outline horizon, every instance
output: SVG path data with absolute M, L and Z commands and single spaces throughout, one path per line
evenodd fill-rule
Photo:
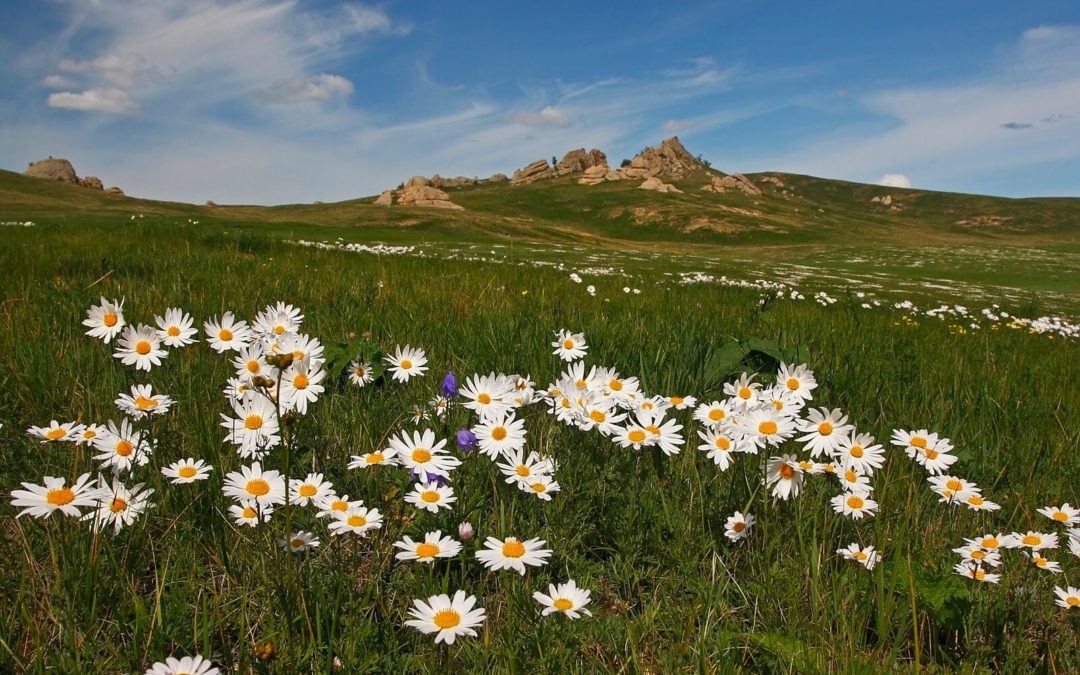
M 261 0 L 140 3 L 19 0 L 1 7 L 0 68 L 0 166 L 19 172 L 45 156 L 69 158 L 80 176 L 94 175 L 136 197 L 188 202 L 277 204 L 343 200 L 380 193 L 413 175 L 478 176 L 505 173 L 578 147 L 602 149 L 613 166 L 672 135 L 724 173 L 784 172 L 929 190 L 1019 197 L 1080 195 L 1080 7 L 1035 8 L 967 2 L 944 8 L 922 1 L 884 12 L 832 2 L 809 9 L 789 2 L 754 7 L 697 3 L 674 10 L 628 10 L 617 14 L 563 3 L 526 8 L 487 3 L 462 8 Z

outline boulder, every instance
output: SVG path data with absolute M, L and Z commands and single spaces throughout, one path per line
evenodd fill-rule
M 65 159 L 55 159 L 51 157 L 30 164 L 23 175 L 77 185 L 79 184 L 79 180 L 71 163 Z
M 554 175 L 554 170 L 545 158 L 535 161 L 516 171 L 511 178 L 511 185 L 517 185 L 530 183 L 536 180 Z
M 414 176 L 409 178 L 404 185 L 404 189 L 429 186 L 430 182 L 425 176 Z
M 620 171 L 625 178 L 635 178 L 656 176 L 660 175 L 681 178 L 691 173 L 707 169 L 706 165 L 688 152 L 677 137 L 671 137 L 661 142 L 659 146 L 647 148 L 635 156 L 628 167 L 623 167 Z
M 479 182 L 478 178 L 461 176 L 453 177 L 442 177 L 438 174 L 434 174 L 429 181 L 430 185 L 437 188 L 457 187 L 473 185 Z
M 638 186 L 638 189 L 650 190 L 667 193 L 680 193 L 683 192 L 673 185 L 664 183 L 662 180 L 654 176 L 650 176 L 644 180 L 642 184 Z
M 607 176 L 611 171 L 607 165 L 596 165 L 585 169 L 582 176 L 578 181 L 579 184 L 590 185 L 595 185 L 605 181 Z
M 556 172 L 561 173 L 575 173 L 584 172 L 588 165 L 589 157 L 584 148 L 580 148 L 567 152 L 564 156 L 555 166 Z
M 446 192 L 426 184 L 422 185 L 417 185 L 413 177 L 396 195 L 396 204 L 403 206 L 412 206 L 454 209 L 461 210 L 461 206 L 451 202 Z
M 124 191 L 118 187 L 114 186 L 106 189 L 104 191 L 106 194 L 118 196 L 125 196 Z
M 604 178 L 608 181 L 621 180 L 623 176 L 618 170 L 609 169 L 607 173 Z
M 604 166 L 608 165 L 606 154 L 600 150 L 596 148 L 589 150 L 587 167 Z
M 510 178 L 504 174 L 500 173 L 496 173 L 486 179 L 484 179 L 480 182 L 500 183 L 510 181 Z
M 384 190 L 374 202 L 375 205 L 386 206 L 391 206 L 393 203 L 393 194 L 394 194 L 392 190 Z
M 102 190 L 104 189 L 103 184 L 100 178 L 93 176 L 88 176 L 81 179 L 79 184 L 90 189 Z
M 204 204 L 204 207 L 209 208 L 214 208 L 218 206 L 217 203 L 211 200 L 207 200 Z
M 703 190 L 716 193 L 722 193 L 732 190 L 741 191 L 750 196 L 760 196 L 763 192 L 742 174 L 737 173 L 735 174 L 720 176 L 713 176 L 712 181 L 709 185 L 703 186 Z

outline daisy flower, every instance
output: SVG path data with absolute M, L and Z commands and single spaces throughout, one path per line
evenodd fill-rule
M 242 320 L 237 320 L 231 311 L 226 311 L 219 320 L 206 320 L 203 327 L 206 336 L 206 340 L 212 349 L 219 353 L 223 353 L 227 351 L 239 351 L 251 341 L 252 333 L 247 323 Z
M 795 423 L 790 417 L 778 413 L 770 407 L 751 410 L 741 416 L 737 426 L 744 434 L 747 441 L 753 444 L 758 448 L 777 446 L 792 436 L 795 432 Z
M 414 607 L 409 610 L 410 620 L 405 621 L 405 625 L 416 629 L 425 634 L 436 633 L 435 643 L 453 644 L 456 638 L 463 635 L 476 636 L 475 628 L 483 623 L 486 611 L 482 608 L 474 608 L 476 601 L 475 596 L 468 596 L 464 591 L 458 590 L 452 600 L 445 594 L 432 596 L 428 598 L 426 603 L 418 599 L 414 600 Z
M 100 339 L 107 344 L 126 326 L 123 314 L 123 306 L 124 300 L 110 302 L 102 296 L 98 305 L 92 306 L 87 310 L 87 318 L 81 323 L 88 328 L 86 335 Z
M 877 509 L 877 502 L 867 496 L 854 493 L 847 493 L 835 496 L 831 500 L 834 511 L 841 514 L 850 516 L 856 520 L 868 515 L 873 515 Z
M 424 350 L 407 345 L 403 348 L 396 345 L 393 355 L 385 355 L 385 361 L 390 366 L 389 370 L 394 380 L 404 383 L 413 377 L 422 376 L 427 370 L 427 360 Z
M 756 517 L 749 513 L 744 514 L 736 510 L 733 515 L 727 518 L 725 522 L 725 530 L 724 535 L 733 542 L 747 538 L 751 529 L 756 524 Z
M 132 385 L 130 394 L 120 393 L 115 403 L 122 413 L 136 420 L 152 415 L 164 415 L 175 402 L 169 396 L 162 394 L 153 394 L 151 384 L 140 385 Z
M 933 491 L 941 496 L 940 502 L 947 502 L 958 503 L 963 501 L 973 494 L 978 494 L 982 491 L 976 484 L 955 476 L 947 475 L 930 476 L 928 480 Z
M 142 466 L 146 464 L 152 451 L 152 447 L 148 434 L 144 431 L 137 431 L 133 429 L 130 420 L 124 419 L 118 427 L 114 422 L 109 421 L 105 432 L 95 438 L 93 445 L 98 454 L 93 458 L 102 462 L 102 468 L 111 467 L 114 473 L 121 473 L 130 471 L 133 466 Z
M 298 308 L 278 302 L 278 307 L 268 306 L 257 314 L 252 322 L 252 330 L 258 337 L 278 337 L 290 333 L 295 333 L 299 331 L 304 317 Z
M 560 329 L 556 334 L 556 339 L 550 345 L 555 348 L 552 353 L 564 361 L 569 362 L 577 361 L 584 358 L 588 350 L 588 346 L 585 339 L 584 333 L 572 333 L 564 329 Z
M 954 567 L 954 573 L 982 582 L 998 584 L 1000 580 L 1000 574 L 986 573 L 980 565 L 966 562 L 959 562 Z
M 315 517 L 321 518 L 329 516 L 333 518 L 338 518 L 344 512 L 364 506 L 363 500 L 358 500 L 350 501 L 348 496 L 327 495 L 316 503 L 319 510 Z
M 522 449 L 502 455 L 506 461 L 498 463 L 499 468 L 506 478 L 506 483 L 512 484 L 522 482 L 528 482 L 540 476 L 550 475 L 553 470 L 550 460 L 539 456 L 537 452 L 530 452 L 526 458 Z
M 183 484 L 192 483 L 199 480 L 206 480 L 213 468 L 211 465 L 207 464 L 201 459 L 188 458 L 174 462 L 160 471 L 163 475 L 171 479 L 171 483 L 176 484 Z
M 447 453 L 444 449 L 446 442 L 445 438 L 436 443 L 435 434 L 430 430 L 411 432 L 403 431 L 397 436 L 389 439 L 389 450 L 395 451 L 399 463 L 407 469 L 418 472 L 422 471 L 426 474 L 440 476 L 448 478 L 450 472 L 460 466 L 461 460 Z
M 237 525 L 245 525 L 250 527 L 254 527 L 260 523 L 269 522 L 274 510 L 273 506 L 267 505 L 260 506 L 254 499 L 241 501 L 239 504 L 229 505 L 229 511 L 234 520 Z
M 653 414 L 639 413 L 638 421 L 644 424 L 646 430 L 649 434 L 653 444 L 658 445 L 665 455 L 669 456 L 681 453 L 684 437 L 678 433 L 683 427 L 674 420 L 662 420 L 663 412 Z
M 798 417 L 805 405 L 803 400 L 790 396 L 782 390 L 774 387 L 762 392 L 762 398 L 763 404 L 769 405 L 777 412 L 793 417 Z
M 812 390 L 818 387 L 813 371 L 809 370 L 805 364 L 796 366 L 781 362 L 776 381 L 778 387 L 782 387 L 788 394 L 804 401 L 812 399 Z
M 75 517 L 82 517 L 79 507 L 95 507 L 98 495 L 98 486 L 90 481 L 90 473 L 84 473 L 70 486 L 66 485 L 66 480 L 62 477 L 44 476 L 43 486 L 22 482 L 23 490 L 14 490 L 11 494 L 13 507 L 23 507 L 16 517 L 29 515 L 35 518 L 48 517 L 58 510 L 65 515 Z
M 280 443 L 278 413 L 276 404 L 262 396 L 249 394 L 240 401 L 233 402 L 233 408 L 236 418 L 221 414 L 221 426 L 229 431 L 224 441 L 237 445 L 240 455 L 245 458 L 263 456 Z
M 1000 505 L 983 497 L 979 494 L 969 494 L 963 499 L 963 503 L 971 510 L 978 511 L 995 511 L 1001 509 Z
M 714 401 L 699 405 L 695 410 L 693 418 L 705 425 L 715 427 L 729 423 L 734 413 L 733 409 L 727 402 Z
M 414 483 L 414 490 L 405 496 L 405 501 L 420 509 L 436 513 L 441 509 L 450 509 L 452 503 L 456 501 L 453 489 L 449 486 L 440 486 L 437 482 Z
M 129 489 L 121 483 L 117 477 L 113 477 L 111 487 L 102 476 L 98 477 L 98 500 L 95 511 L 88 512 L 80 518 L 85 521 L 90 521 L 94 530 L 99 531 L 112 524 L 114 535 L 126 526 L 130 525 L 151 506 L 148 499 L 155 491 L 150 488 L 146 488 L 140 483 Z
M 668 397 L 665 399 L 669 405 L 673 407 L 677 410 L 682 410 L 692 408 L 694 408 L 697 402 L 695 397 L 691 396 L 677 396 L 673 395 Z
M 1033 552 L 1029 555 L 1034 565 L 1039 568 L 1055 574 L 1059 574 L 1063 573 L 1058 562 L 1049 560 L 1037 552 Z
M 845 548 L 838 549 L 837 553 L 845 559 L 855 561 L 861 564 L 868 570 L 872 570 L 881 558 L 880 554 L 876 552 L 873 546 L 862 547 L 857 543 L 851 543 Z
M 382 528 L 382 516 L 377 508 L 370 510 L 363 506 L 351 508 L 344 512 L 335 512 L 335 516 L 328 528 L 333 536 L 350 532 L 365 537 L 368 531 Z
M 1068 502 L 1059 507 L 1055 506 L 1050 506 L 1038 509 L 1039 513 L 1052 520 L 1070 527 L 1080 525 L 1080 508 L 1072 507 Z
M 533 593 L 533 598 L 544 607 L 542 611 L 542 616 L 547 616 L 558 611 L 572 620 L 580 618 L 581 614 L 592 616 L 591 612 L 584 607 L 590 602 L 591 591 L 584 589 L 578 588 L 575 581 L 572 579 L 563 584 L 550 584 L 546 595 L 538 591 Z
M 74 435 L 72 440 L 78 445 L 92 445 L 95 439 L 107 432 L 107 427 L 96 424 L 89 424 L 87 425 L 81 425 L 72 429 Z
M 27 434 L 37 439 L 42 443 L 61 441 L 75 442 L 76 438 L 77 422 L 60 423 L 56 420 L 51 420 L 49 425 L 42 427 L 32 426 L 27 429 Z
M 523 542 L 514 537 L 508 537 L 502 540 L 492 537 L 488 537 L 485 542 L 485 549 L 476 552 L 475 557 L 488 569 L 494 571 L 505 569 L 513 569 L 523 576 L 526 571 L 526 565 L 537 567 L 545 565 L 552 551 L 543 547 L 547 542 L 537 538 L 527 540 Z
M 1028 548 L 1033 551 L 1037 551 L 1045 549 L 1053 549 L 1058 547 L 1058 535 L 1055 533 L 1042 533 L 1031 531 L 1024 534 L 1018 533 L 1013 533 L 1013 539 L 1008 546 L 1011 548 Z
M 239 379 L 249 383 L 255 376 L 274 377 L 266 360 L 266 351 L 261 343 L 253 343 L 241 346 L 232 362 Z
M 995 550 L 988 550 L 976 545 L 969 544 L 965 546 L 953 549 L 953 552 L 961 556 L 964 561 L 972 561 L 977 564 L 986 565 L 993 567 L 998 567 L 1001 563 L 1001 555 L 999 551 Z
M 181 309 L 177 308 L 168 308 L 163 316 L 156 316 L 155 321 L 159 338 L 168 347 L 175 348 L 187 346 L 195 342 L 194 338 L 197 334 L 197 329 L 194 328 L 192 317 Z
M 322 473 L 309 473 L 305 479 L 289 479 L 289 503 L 304 506 L 314 504 L 333 493 L 332 483 L 325 481 Z
M 553 479 L 550 475 L 537 475 L 530 479 L 521 481 L 517 484 L 522 491 L 533 493 L 542 500 L 547 501 L 551 500 L 551 493 L 557 492 L 561 490 L 560 484 Z
M 614 412 L 614 402 L 611 398 L 603 399 L 590 395 L 583 399 L 581 413 L 578 423 L 579 428 L 584 431 L 595 429 L 605 436 L 612 436 L 620 430 L 619 423 L 625 419 L 627 415 Z
M 844 466 L 855 470 L 867 475 L 871 475 L 875 469 L 881 468 L 885 462 L 883 446 L 874 443 L 874 439 L 870 434 L 861 433 L 841 438 L 833 454 L 836 459 Z
M 647 398 L 643 398 L 636 403 L 635 412 L 642 412 L 647 414 L 652 413 L 662 413 L 673 407 L 665 397 L 657 396 Z
M 1069 609 L 1080 607 L 1080 589 L 1069 586 L 1065 589 L 1055 586 L 1054 591 L 1057 598 L 1054 603 L 1058 606 Z
M 348 469 L 353 469 L 366 468 L 383 465 L 393 465 L 397 464 L 397 458 L 398 451 L 393 447 L 365 454 L 351 456 L 351 461 L 347 466 Z
M 118 342 L 114 357 L 118 359 L 125 365 L 134 365 L 137 370 L 149 371 L 151 367 L 161 365 L 161 360 L 167 356 L 167 352 L 161 348 L 160 338 L 154 328 L 140 324 L 136 327 L 126 325 Z
M 277 470 L 264 471 L 257 461 L 248 466 L 241 466 L 240 471 L 232 472 L 226 476 L 223 491 L 225 495 L 240 501 L 253 499 L 261 505 L 285 504 L 286 498 L 286 487 L 284 479 Z
M 868 496 L 873 490 L 868 477 L 852 468 L 838 470 L 835 474 L 840 481 L 842 489 L 859 495 Z
M 372 367 L 370 363 L 358 360 L 355 360 L 349 364 L 349 380 L 358 387 L 363 387 L 373 381 L 373 376 Z
M 1068 543 L 1070 553 L 1079 558 L 1080 558 L 1080 539 L 1069 536 Z
M 171 656 L 167 658 L 165 662 L 155 662 L 143 675 L 219 675 L 220 671 L 200 655 L 192 657 L 183 657 L 179 659 Z
M 394 543 L 395 547 L 402 550 L 395 555 L 397 560 L 408 561 L 413 560 L 426 563 L 432 563 L 438 558 L 453 558 L 462 550 L 462 544 L 449 536 L 442 536 L 441 531 L 427 532 L 422 542 L 413 541 L 410 537 L 406 536 L 400 541 Z
M 654 439 L 644 427 L 636 424 L 629 424 L 624 427 L 619 427 L 617 432 L 613 435 L 612 440 L 624 448 L 631 448 L 634 450 L 639 450 L 643 448 L 654 444 Z
M 854 426 L 848 423 L 848 419 L 840 409 L 833 409 L 821 408 L 809 410 L 807 419 L 798 427 L 798 431 L 804 432 L 803 436 L 799 436 L 796 440 L 804 443 L 804 449 L 810 452 L 811 456 L 816 458 L 822 454 L 833 455 L 839 448 L 850 432 L 854 431 Z
M 323 393 L 324 387 L 320 384 L 325 376 L 325 371 L 318 367 L 312 367 L 303 361 L 294 361 L 281 375 L 281 383 L 280 396 L 285 408 L 290 410 L 294 410 L 302 415 L 307 413 L 308 405 L 318 400 L 319 395 Z
M 616 371 L 612 369 L 601 369 L 596 376 L 602 384 L 602 390 L 606 395 L 614 398 L 621 403 L 626 404 L 640 397 L 640 385 L 638 379 L 634 377 L 623 377 Z
M 772 486 L 772 495 L 785 500 L 799 496 L 803 481 L 803 475 L 794 455 L 783 455 L 778 457 L 770 457 L 766 463 L 767 486 Z
M 459 393 L 463 400 L 462 405 L 475 412 L 481 420 L 502 416 L 511 410 L 514 390 L 513 382 L 504 375 L 492 373 L 486 376 L 474 375 L 467 378 L 464 386 L 459 389 Z
M 916 454 L 914 458 L 916 462 L 923 466 L 931 475 L 939 475 L 943 473 L 958 460 L 957 456 L 949 453 L 945 448 L 950 448 L 952 447 L 939 441 L 934 445 L 926 448 Z
M 278 542 L 281 549 L 295 554 L 302 553 L 319 546 L 321 542 L 311 533 L 306 531 L 300 530 L 283 539 Z
M 526 432 L 523 420 L 516 419 L 514 413 L 510 412 L 484 419 L 476 426 L 471 429 L 477 439 L 480 452 L 493 458 L 506 453 L 524 449 Z
M 730 399 L 739 410 L 747 410 L 756 407 L 759 402 L 759 395 L 762 384 L 754 381 L 755 374 L 744 373 L 734 382 L 724 383 L 723 392 L 730 397 Z

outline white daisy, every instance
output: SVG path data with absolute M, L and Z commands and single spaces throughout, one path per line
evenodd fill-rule
M 51 420 L 49 425 L 42 427 L 32 426 L 27 429 L 27 434 L 37 439 L 42 443 L 65 441 L 66 442 L 76 442 L 77 422 L 69 422 L 61 424 L 56 420 Z
M 152 444 L 146 432 L 134 430 L 129 419 L 124 419 L 118 427 L 112 420 L 108 422 L 106 431 L 95 438 L 93 444 L 98 453 L 93 458 L 102 462 L 102 468 L 110 467 L 117 474 L 130 471 L 133 466 L 142 466 L 146 464 L 152 451 Z
M 85 335 L 100 339 L 107 344 L 126 326 L 123 314 L 123 299 L 119 301 L 114 300 L 110 302 L 102 296 L 99 304 L 88 308 L 87 317 L 82 323 L 89 328 Z
M 559 585 L 549 584 L 548 594 L 544 594 L 538 591 L 533 593 L 533 598 L 544 607 L 542 611 L 542 616 L 547 616 L 558 611 L 572 620 L 576 620 L 583 614 L 591 616 L 591 612 L 584 607 L 589 603 L 591 594 L 590 590 L 578 588 L 575 581 L 572 579 Z
M 321 542 L 310 532 L 300 530 L 279 541 L 279 548 L 295 554 L 302 553 L 319 546 Z
M 855 493 L 847 493 L 835 496 L 831 500 L 834 511 L 841 514 L 850 516 L 857 520 L 868 515 L 874 515 L 877 509 L 877 502 L 867 496 Z
M 245 458 L 261 458 L 280 443 L 278 413 L 276 405 L 265 397 L 249 393 L 242 400 L 233 402 L 232 406 L 236 417 L 230 417 L 221 413 L 221 426 L 229 431 L 224 441 L 237 445 L 240 455 Z
M 449 486 L 441 486 L 433 481 L 428 483 L 416 483 L 412 491 L 405 496 L 405 501 L 420 509 L 436 513 L 442 509 L 450 509 L 452 503 L 456 501 L 453 489 Z
M 384 359 L 389 366 L 389 370 L 394 380 L 404 383 L 413 377 L 422 376 L 428 369 L 426 356 L 424 350 L 407 345 L 403 348 L 397 345 L 393 355 L 387 354 Z
M 238 501 L 244 501 L 253 499 L 261 505 L 285 504 L 286 498 L 286 487 L 284 479 L 277 470 L 264 471 L 259 462 L 255 462 L 248 466 L 241 466 L 239 471 L 229 473 L 225 478 L 223 489 L 224 494 Z
M 368 532 L 382 527 L 382 516 L 377 508 L 370 510 L 365 507 L 361 506 L 348 509 L 343 512 L 335 512 L 335 516 L 328 528 L 333 536 L 350 532 L 365 537 Z
M 453 644 L 456 638 L 463 635 L 476 636 L 475 628 L 484 622 L 485 612 L 483 608 L 474 608 L 476 601 L 475 596 L 468 596 L 464 591 L 458 590 L 452 600 L 446 595 L 437 595 L 429 597 L 426 603 L 418 599 L 414 600 L 414 607 L 409 610 L 410 620 L 405 621 L 405 625 L 412 627 L 425 634 L 436 633 L 435 643 Z
M 167 352 L 161 348 L 160 338 L 154 329 L 140 323 L 137 327 L 127 326 L 123 330 L 118 342 L 114 357 L 118 359 L 125 365 L 134 365 L 137 370 L 149 371 L 151 367 L 161 365 L 161 360 L 167 356 Z
M 822 408 L 809 410 L 807 419 L 797 427 L 799 431 L 804 432 L 804 436 L 799 436 L 796 440 L 804 443 L 804 449 L 810 452 L 811 456 L 816 458 L 823 454 L 832 455 L 837 451 L 841 444 L 854 429 L 840 409 L 833 409 Z
M 847 560 L 851 560 L 857 562 L 862 565 L 868 570 L 872 570 L 881 558 L 880 554 L 876 552 L 873 546 L 862 547 L 857 543 L 851 543 L 846 548 L 838 549 L 837 553 Z
M 325 481 L 322 473 L 309 473 L 305 479 L 289 479 L 289 503 L 301 506 L 313 505 L 324 498 L 333 494 L 333 486 L 329 481 Z
M 446 439 L 437 441 L 434 432 L 429 430 L 411 432 L 403 431 L 397 436 L 389 439 L 389 450 L 395 451 L 399 463 L 409 470 L 448 478 L 451 471 L 460 466 L 461 460 L 445 452 Z
M 1057 598 L 1054 603 L 1058 606 L 1069 609 L 1074 609 L 1080 607 L 1080 589 L 1068 585 L 1065 589 L 1055 586 L 1054 591 Z
M 558 356 L 564 361 L 571 362 L 584 358 L 588 350 L 588 346 L 585 339 L 584 333 L 572 333 L 564 329 L 560 329 L 556 334 L 556 339 L 550 344 L 554 349 L 553 354 Z
M 524 448 L 526 432 L 523 420 L 516 419 L 514 412 L 494 416 L 483 420 L 471 430 L 477 439 L 480 452 L 492 458 Z
M 398 450 L 392 447 L 381 450 L 368 453 L 361 455 L 352 455 L 351 460 L 347 467 L 349 469 L 367 468 L 376 466 L 397 464 L 397 459 Z
M 80 518 L 85 521 L 91 521 L 92 529 L 99 531 L 111 525 L 115 534 L 125 527 L 130 525 L 151 506 L 149 498 L 155 491 L 151 488 L 146 488 L 140 483 L 129 489 L 120 482 L 115 475 L 110 486 L 102 476 L 98 477 L 98 498 L 96 510 L 87 513 Z
M 161 470 L 162 474 L 171 479 L 171 483 L 176 484 L 185 484 L 208 479 L 213 467 L 201 459 L 188 458 L 174 462 Z
M 373 374 L 371 364 L 367 362 L 358 360 L 354 360 L 349 366 L 349 380 L 358 387 L 363 387 L 373 381 Z
M 432 563 L 438 558 L 453 558 L 462 550 L 462 544 L 449 536 L 443 536 L 440 531 L 425 533 L 423 541 L 417 542 L 406 536 L 400 541 L 395 542 L 394 546 L 402 550 L 395 555 L 397 560 L 409 561 L 413 560 L 426 563 Z
M 220 671 L 200 655 L 190 657 L 183 657 L 179 659 L 171 656 L 167 658 L 165 662 L 155 662 L 143 675 L 219 675 Z
M 508 537 L 502 540 L 492 537 L 488 537 L 485 542 L 485 549 L 476 552 L 475 557 L 487 568 L 493 571 L 508 569 L 516 570 L 519 574 L 524 575 L 526 571 L 526 565 L 537 567 L 547 564 L 547 559 L 553 551 L 549 549 L 544 549 L 545 541 L 537 538 L 527 540 L 523 542 L 514 537 Z
M 197 332 L 193 325 L 193 318 L 182 309 L 176 308 L 168 308 L 163 316 L 156 316 L 155 320 L 159 337 L 165 346 L 173 348 L 183 347 L 194 343 Z
M 136 420 L 152 415 L 161 415 L 166 413 L 175 402 L 169 396 L 162 394 L 154 394 L 150 384 L 140 385 L 136 384 L 132 386 L 130 394 L 120 393 L 115 403 L 122 413 Z
M 796 497 L 800 494 L 803 481 L 803 473 L 793 455 L 784 455 L 776 457 L 770 457 L 766 463 L 767 486 L 772 486 L 772 495 L 785 500 Z
M 1070 527 L 1080 525 L 1080 509 L 1073 507 L 1067 502 L 1060 506 L 1050 506 L 1038 509 L 1037 512 L 1054 521 Z
M 725 536 L 729 539 L 734 542 L 748 537 L 750 531 L 756 522 L 756 517 L 749 513 L 744 514 L 737 510 L 733 515 L 727 518 L 725 522 Z
M 777 386 L 783 388 L 788 394 L 808 402 L 812 397 L 812 390 L 818 387 L 813 371 L 809 370 L 805 364 L 796 366 L 791 365 L 781 362 L 777 375 Z
M 245 526 L 254 527 L 260 523 L 269 522 L 275 507 L 268 504 L 261 505 L 253 499 L 242 500 L 239 504 L 229 505 L 229 511 L 236 524 Z
M 40 486 L 25 482 L 21 483 L 24 489 L 12 491 L 12 506 L 23 507 L 17 516 L 29 515 L 36 518 L 47 517 L 58 511 L 65 515 L 73 517 L 81 517 L 80 507 L 94 507 L 98 496 L 98 485 L 90 482 L 90 473 L 84 473 L 78 477 L 72 485 L 66 485 L 66 480 L 61 477 L 45 476 L 43 480 L 44 485 Z
M 231 311 L 226 311 L 219 320 L 206 320 L 203 327 L 207 342 L 216 352 L 221 353 L 228 351 L 239 351 L 251 341 L 252 333 L 247 323 L 242 320 L 237 320 Z

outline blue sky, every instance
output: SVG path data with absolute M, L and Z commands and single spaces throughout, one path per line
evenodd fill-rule
M 1080 195 L 1080 2 L 998 2 L 768 2 L 596 3 L 566 2 L 352 3 L 282 0 L 4 0 L 0 10 L 0 167 L 18 170 L 46 155 L 68 157 L 78 170 L 139 196 L 190 201 L 277 203 L 343 199 L 376 193 L 416 174 L 491 175 L 579 147 L 600 147 L 614 164 L 673 133 L 723 171 L 786 171 L 868 182 L 899 174 L 915 187 L 1013 196 Z

